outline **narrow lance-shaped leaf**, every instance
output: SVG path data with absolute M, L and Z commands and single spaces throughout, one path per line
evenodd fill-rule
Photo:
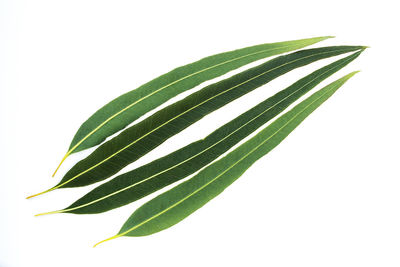
M 330 64 L 306 76 L 285 89 L 257 105 L 221 127 L 203 139 L 192 143 L 168 155 L 136 169 L 116 177 L 110 181 L 99 186 L 81 198 L 65 209 L 49 213 L 58 213 L 63 212 L 79 214 L 104 212 L 130 203 L 158 190 L 172 183 L 184 178 L 210 163 L 251 133 L 274 117 L 325 79 L 348 64 L 360 55 L 360 51 Z
M 351 77 L 356 73 L 353 72 L 325 87 L 312 95 L 276 120 L 258 134 L 223 158 L 210 165 L 195 176 L 160 195 L 146 203 L 136 210 L 125 223 L 118 234 L 99 243 L 122 236 L 143 236 L 152 234 L 163 230 L 172 226 L 187 217 L 219 194 L 237 179 L 255 162 L 274 148 L 290 134 L 302 121 L 325 101 L 342 85 Z
M 165 102 L 169 99 L 206 81 L 215 78 L 228 72 L 257 60 L 302 48 L 324 40 L 331 37 L 318 37 L 314 38 L 304 39 L 283 42 L 263 44 L 244 48 L 207 57 L 195 62 L 175 69 L 143 85 L 138 88 L 120 96 L 104 106 L 96 112 L 86 121 L 81 126 L 75 135 L 71 143 L 68 151 L 57 168 L 53 175 L 54 175 L 64 160 L 72 153 L 80 151 L 94 146 L 99 144 L 109 136 L 124 128 L 144 114 Z
M 299 51 L 288 55 L 278 57 L 258 66 L 240 73 L 220 82 L 210 85 L 163 109 L 137 124 L 125 130 L 119 135 L 102 145 L 86 158 L 75 165 L 63 178 L 58 185 L 43 192 L 47 192 L 59 188 L 85 186 L 100 181 L 114 174 L 150 151 L 172 136 L 199 120 L 204 116 L 275 78 L 294 69 L 322 59 L 357 50 L 364 48 L 359 46 L 333 46 Z

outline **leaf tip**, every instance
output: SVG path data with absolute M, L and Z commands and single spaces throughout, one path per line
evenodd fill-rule
M 356 70 L 358 71 L 354 71 L 344 76 L 343 78 L 345 82 L 355 75 L 356 74 L 360 72 L 360 70 Z
M 323 36 L 315 38 L 318 39 L 321 41 L 326 40 L 331 38 L 335 38 L 335 36 Z
M 349 75 L 353 76 L 358 73 L 362 71 L 360 70 L 356 70 L 358 71 L 351 72 Z

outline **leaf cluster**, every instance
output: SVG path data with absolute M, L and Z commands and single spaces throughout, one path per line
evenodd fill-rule
M 32 197 L 61 188 L 81 187 L 102 181 L 114 175 L 164 142 L 209 114 L 292 70 L 320 60 L 345 54 L 352 53 L 312 72 L 286 88 L 267 98 L 198 141 L 188 144 L 165 156 L 108 180 L 63 209 L 38 215 L 57 213 L 91 214 L 105 212 L 133 202 L 198 172 L 191 178 L 152 199 L 137 209 L 124 224 L 118 234 L 106 240 L 122 236 L 140 236 L 149 235 L 170 227 L 187 217 L 219 194 L 244 173 L 251 165 L 278 145 L 308 116 L 356 73 L 355 71 L 329 84 L 298 103 L 288 111 L 284 111 L 323 81 L 353 61 L 366 49 L 362 46 L 330 46 L 294 51 L 324 40 L 330 37 L 318 37 L 300 40 L 263 44 L 244 48 L 207 57 L 198 61 L 175 69 L 117 98 L 105 105 L 84 122 L 75 135 L 66 154 L 60 164 L 71 154 L 98 145 L 97 149 L 84 159 L 75 164 L 56 185 Z M 126 128 L 130 124 L 151 110 L 179 94 L 240 67 L 271 56 L 277 56 L 254 67 L 205 87 L 162 109 L 145 119 Z M 234 146 L 271 120 L 270 124 L 238 147 L 232 150 Z M 118 132 L 117 136 L 105 142 L 106 138 Z M 217 159 L 227 152 L 225 157 Z

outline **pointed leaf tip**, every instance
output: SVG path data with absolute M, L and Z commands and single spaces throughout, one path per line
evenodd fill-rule
M 319 39 L 319 41 L 323 41 L 328 39 L 335 38 L 335 36 L 322 36 L 318 37 L 312 38 L 316 40 Z
M 356 74 L 360 72 L 360 70 L 356 70 L 358 71 L 354 71 L 346 75 L 344 78 L 346 78 L 346 80 L 350 79 L 352 77 Z

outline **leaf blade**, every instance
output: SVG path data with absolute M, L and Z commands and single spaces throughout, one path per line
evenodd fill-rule
M 349 79 L 357 72 L 353 72 L 324 87 L 283 115 L 255 136 L 220 160 L 215 162 L 190 179 L 156 197 L 143 205 L 134 212 L 125 223 L 118 234 L 110 239 L 122 236 L 142 236 L 152 234 L 168 228 L 182 220 L 204 205 L 219 194 L 238 178 L 255 162 L 270 151 L 286 138 L 300 123 L 332 95 Z M 219 184 L 215 183 L 217 180 Z
M 216 130 L 205 138 L 201 139 L 163 157 L 138 168 L 118 176 L 94 189 L 60 212 L 76 213 L 74 214 L 101 213 L 128 204 L 188 176 L 208 164 L 228 150 L 240 141 L 274 117 L 329 76 L 341 69 L 358 57 L 362 51 L 360 51 L 338 60 L 311 73 L 280 92 L 262 102 Z
M 331 37 L 317 37 L 312 38 L 253 46 L 218 54 L 204 58 L 198 61 L 175 69 L 145 84 L 134 90 L 120 96 L 104 106 L 96 112 L 86 121 L 82 125 L 78 130 L 71 143 L 67 154 L 69 154 L 83 150 L 99 144 L 112 134 L 124 128 L 130 123 L 149 111 L 176 95 L 192 88 L 207 80 L 217 77 L 237 68 L 259 59 L 302 48 L 309 45 L 322 41 Z M 163 91 L 163 95 L 158 98 L 150 98 L 154 95 Z M 135 106 L 137 111 L 128 111 Z M 119 120 L 113 120 L 118 116 Z M 112 122 L 112 125 L 106 125 Z
M 79 162 L 67 172 L 61 181 L 55 186 L 34 196 L 60 188 L 75 187 L 87 185 L 106 179 L 153 149 L 169 138 L 215 110 L 279 76 L 284 74 L 294 69 L 311 63 L 321 59 L 359 50 L 363 46 L 332 46 L 298 51 L 287 55 L 278 57 L 217 83 L 210 85 L 163 109 L 144 120 L 125 130 L 119 135 L 103 144 L 85 159 Z

